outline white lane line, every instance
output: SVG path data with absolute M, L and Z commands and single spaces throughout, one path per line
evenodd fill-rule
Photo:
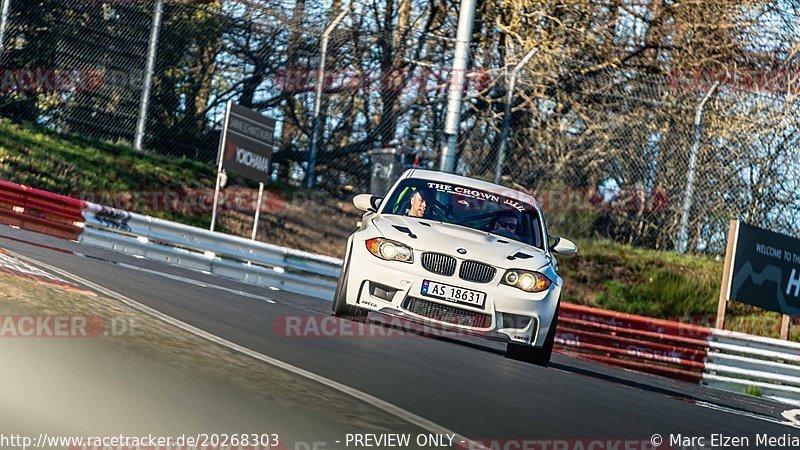
M 800 423 L 791 421 L 781 421 L 778 419 L 763 415 L 743 411 L 723 406 L 700 401 L 694 403 L 698 406 L 714 410 L 728 413 L 755 419 L 782 425 L 788 425 L 796 428 L 800 428 Z
M 178 281 L 197 286 L 214 289 L 240 296 L 265 301 L 272 304 L 277 304 L 276 300 L 263 296 L 246 292 L 239 290 L 204 282 L 197 280 L 176 275 L 169 274 L 149 269 L 138 267 L 125 263 L 113 263 L 116 265 L 129 269 L 143 272 L 159 276 L 176 281 Z
M 8 252 L 19 258 L 71 279 L 101 293 L 117 300 L 135 309 L 204 339 L 295 374 L 343 393 L 412 424 L 431 433 L 454 436 L 454 441 L 465 443 L 471 449 L 489 450 L 482 444 L 469 439 L 442 426 L 395 405 L 366 393 L 282 361 L 255 351 L 219 337 L 167 315 L 118 293 L 69 272 L 13 252 Z

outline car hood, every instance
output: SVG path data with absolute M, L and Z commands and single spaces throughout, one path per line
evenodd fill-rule
M 404 216 L 390 215 L 373 217 L 372 223 L 384 237 L 406 244 L 417 250 L 444 253 L 458 258 L 483 262 L 501 268 L 508 269 L 512 268 L 537 270 L 550 264 L 550 259 L 542 250 L 532 246 L 496 235 L 450 224 Z M 457 249 L 464 249 L 467 253 L 460 254 Z M 508 258 L 515 255 L 513 259 Z

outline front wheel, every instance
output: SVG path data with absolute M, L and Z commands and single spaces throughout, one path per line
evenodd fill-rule
M 545 367 L 549 364 L 552 354 L 558 321 L 558 317 L 560 308 L 560 301 L 557 307 L 553 319 L 544 343 L 542 347 L 538 348 L 526 345 L 511 343 L 507 344 L 506 358 L 517 360 Z
M 336 290 L 334 295 L 332 308 L 333 310 L 334 316 L 346 319 L 358 321 L 366 321 L 367 317 L 367 313 L 363 310 L 357 307 L 346 304 L 347 290 L 347 281 L 349 273 L 349 258 L 344 265 L 337 284 Z

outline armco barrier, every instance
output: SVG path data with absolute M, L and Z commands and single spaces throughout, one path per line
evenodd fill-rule
M 792 342 L 697 326 L 569 304 L 562 304 L 556 341 L 557 349 L 561 352 L 585 359 L 629 369 L 702 384 L 712 387 L 737 392 L 758 390 L 761 395 L 783 402 L 800 405 L 800 343 Z
M 82 231 L 84 202 L 79 200 L 61 196 L 40 190 L 7 182 L 0 180 L 0 223 L 54 236 L 65 239 L 76 240 Z
M 613 361 L 614 365 L 698 383 L 702 378 L 708 345 L 707 339 L 711 329 L 674 322 L 618 313 L 564 303 L 561 308 L 557 338 L 558 346 L 568 352 L 581 357 L 602 362 Z
M 329 299 L 332 295 L 342 261 L 338 259 L 290 249 L 188 226 L 164 220 L 109 208 L 87 202 L 84 214 L 86 220 L 84 232 L 79 238 L 82 243 L 198 270 L 202 270 L 249 283 Z
M 106 207 L 10 183 L 0 181 L 0 223 L 74 240 L 82 243 L 181 266 L 210 272 L 256 285 L 267 286 L 324 298 L 331 298 L 342 260 L 252 241 Z M 781 401 L 800 405 L 800 344 L 755 336 L 569 304 L 561 305 L 556 345 L 558 351 L 588 360 L 738 392 L 756 389 L 763 395 Z

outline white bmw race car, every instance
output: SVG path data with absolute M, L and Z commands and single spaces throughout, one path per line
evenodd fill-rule
M 540 206 L 533 196 L 490 183 L 445 173 L 417 169 L 406 171 L 390 190 L 385 198 L 364 194 L 355 197 L 354 204 L 365 213 L 358 230 L 349 238 L 343 266 L 334 298 L 333 309 L 335 315 L 363 321 L 369 312 L 387 314 L 439 329 L 447 329 L 507 342 L 507 357 L 547 366 L 552 352 L 563 280 L 558 274 L 554 254 L 569 255 L 576 253 L 577 247 L 568 240 L 548 236 Z

